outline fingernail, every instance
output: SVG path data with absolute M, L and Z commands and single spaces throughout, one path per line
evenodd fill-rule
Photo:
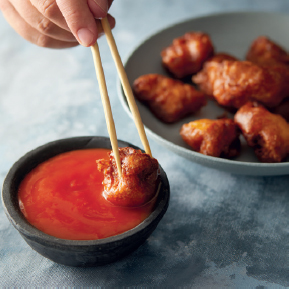
M 91 31 L 86 28 L 80 28 L 77 33 L 79 40 L 82 45 L 87 47 L 92 45 L 93 44 L 94 36 Z
M 91 10 L 94 15 L 94 16 L 98 18 L 103 17 L 107 14 L 108 8 L 108 4 L 106 0 L 88 0 L 88 4 Z M 104 13 L 104 15 L 100 15 L 100 8 Z

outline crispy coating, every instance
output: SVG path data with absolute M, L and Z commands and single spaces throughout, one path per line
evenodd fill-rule
M 161 54 L 163 66 L 171 73 L 177 78 L 182 78 L 186 76 L 191 75 L 199 71 L 202 67 L 204 62 L 210 57 L 214 54 L 214 48 L 210 38 L 206 33 L 198 32 L 189 32 L 181 37 L 174 39 L 172 45 L 162 50 Z
M 288 65 L 289 63 L 289 56 L 287 52 L 280 46 L 267 37 L 265 36 L 259 36 L 258 38 L 253 41 L 247 53 L 246 58 L 248 60 L 255 63 L 262 63 L 270 61 L 274 61 L 283 63 Z
M 143 205 L 149 201 L 155 196 L 159 182 L 159 168 L 158 161 L 147 154 L 129 147 L 119 148 L 120 158 L 121 158 L 122 178 L 119 179 L 117 167 L 112 151 L 110 154 L 110 160 L 97 160 L 96 162 L 99 171 L 103 172 L 104 176 L 103 186 L 104 184 L 104 197 L 109 201 L 117 206 L 134 207 Z
M 262 105 L 252 102 L 248 102 L 237 111 L 234 118 L 235 121 L 241 130 L 249 146 L 253 148 L 256 155 L 261 162 L 266 162 L 271 163 L 284 161 L 289 153 L 289 125 L 280 115 L 272 114 Z
M 212 57 L 207 60 L 204 64 L 204 66 L 203 70 L 194 76 L 192 77 L 192 81 L 198 85 L 201 91 L 202 91 L 207 95 L 211 97 L 213 97 L 214 89 L 214 85 L 215 81 L 217 81 L 219 73 L 220 73 L 219 64 L 226 60 L 233 61 L 237 60 L 237 58 L 226 53 L 218 53 Z
M 225 118 L 223 119 L 212 120 L 208 119 L 202 119 L 191 122 L 183 125 L 180 131 L 180 134 L 184 141 L 192 147 L 194 151 L 196 151 L 206 155 L 217 157 L 232 158 L 237 156 L 240 152 L 240 143 L 239 136 L 240 132 L 237 126 L 232 119 Z
M 176 80 L 157 74 L 147 74 L 138 78 L 134 81 L 133 88 L 134 93 L 137 99 L 147 104 L 154 115 L 164 122 L 168 123 L 172 123 L 177 121 L 184 117 L 197 111 L 207 103 L 206 100 L 205 94 L 197 90 L 192 86 Z
M 261 65 L 258 65 L 248 61 L 235 61 L 225 60 L 221 62 L 211 61 L 207 61 L 204 66 L 203 70 L 193 77 L 193 81 L 207 94 L 211 94 L 221 106 L 239 108 L 247 102 L 250 101 L 258 101 L 268 107 L 274 107 L 280 104 L 283 99 L 289 95 L 289 67 L 283 64 L 275 62 L 265 63 Z

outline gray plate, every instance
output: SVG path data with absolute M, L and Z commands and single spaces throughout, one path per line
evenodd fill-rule
M 125 68 L 131 85 L 136 78 L 144 74 L 153 73 L 157 73 L 167 75 L 161 64 L 161 60 L 160 53 L 163 48 L 171 44 L 173 39 L 180 36 L 189 31 L 202 31 L 208 33 L 211 37 L 215 47 L 216 52 L 227 52 L 241 59 L 243 59 L 252 41 L 257 37 L 261 35 L 266 35 L 284 47 L 289 50 L 289 37 L 287 37 L 289 29 L 289 15 L 274 13 L 239 12 L 213 15 L 193 19 L 174 25 L 155 34 L 146 40 L 132 52 L 125 64 Z M 289 162 L 272 164 L 266 163 L 260 163 L 255 156 L 253 150 L 248 148 L 243 138 L 242 141 L 242 153 L 236 160 L 229 160 L 207 156 L 201 154 L 193 151 L 184 143 L 179 134 L 181 125 L 190 121 L 202 118 L 207 118 L 214 119 L 225 111 L 211 102 L 199 112 L 176 123 L 168 125 L 161 122 L 150 112 L 148 108 L 141 103 L 137 102 L 147 134 L 163 146 L 177 154 L 202 165 L 221 170 L 239 174 L 250 175 L 280 175 L 289 174 Z M 118 92 L 123 106 L 128 114 L 132 116 L 129 109 L 119 81 L 118 82 Z

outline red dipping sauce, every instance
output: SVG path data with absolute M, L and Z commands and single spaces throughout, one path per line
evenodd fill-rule
M 46 161 L 39 165 L 28 174 L 20 184 L 18 197 L 21 211 L 29 222 L 34 226 L 43 232 L 58 238 L 74 240 L 88 240 L 101 239 L 120 234 L 135 227 L 148 217 L 152 211 L 155 203 L 155 198 L 144 206 L 133 208 L 117 207 L 106 200 L 103 196 L 103 174 L 97 170 L 96 159 L 108 159 L 109 149 L 86 149 L 84 150 L 76 150 L 58 155 Z

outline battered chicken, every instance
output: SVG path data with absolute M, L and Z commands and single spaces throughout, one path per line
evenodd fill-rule
M 203 71 L 194 76 L 193 75 L 192 81 L 196 83 L 199 87 L 201 91 L 202 91 L 207 95 L 212 97 L 213 96 L 214 88 L 214 84 L 218 77 L 218 73 L 220 72 L 219 68 L 219 64 L 226 60 L 233 61 L 237 60 L 235 57 L 225 53 L 218 53 L 205 62 L 204 66 Z
M 110 160 L 97 160 L 97 166 L 99 171 L 103 172 L 104 176 L 103 186 L 104 184 L 104 197 L 112 203 L 118 206 L 133 207 L 140 206 L 148 202 L 155 196 L 159 182 L 159 168 L 158 161 L 147 154 L 129 147 L 119 148 L 122 172 L 122 179 L 119 178 L 116 162 L 112 151 L 110 154 Z
M 270 39 L 264 36 L 259 36 L 258 38 L 254 40 L 249 49 L 247 53 L 246 59 L 252 62 L 257 63 L 262 63 L 270 61 L 274 61 L 283 63 L 288 65 L 289 63 L 289 56 L 287 52 L 280 46 L 274 42 Z
M 165 68 L 170 72 L 177 78 L 182 78 L 186 76 L 191 75 L 199 71 L 202 67 L 204 62 L 210 57 L 214 54 L 214 48 L 210 38 L 207 34 L 200 32 L 191 32 L 187 33 L 181 37 L 174 39 L 172 45 L 166 48 L 161 52 L 162 62 Z
M 251 100 L 254 101 L 258 101 L 268 107 L 274 107 L 280 104 L 283 99 L 289 95 L 289 67 L 283 64 L 275 62 L 266 63 L 259 65 L 246 61 L 235 61 L 225 60 L 221 62 L 211 61 L 207 61 L 204 66 L 203 70 L 193 77 L 193 80 L 206 94 L 213 95 L 217 102 L 221 105 L 227 107 L 239 108 L 247 102 Z
M 148 105 L 150 109 L 155 115 L 157 117 L 164 122 L 168 123 L 172 123 L 177 121 L 184 117 L 197 111 L 203 106 L 206 105 L 206 99 L 205 94 L 197 90 L 192 86 L 176 80 L 157 74 L 148 74 L 140 77 L 135 80 L 133 86 L 133 90 L 136 98 Z
M 194 151 L 196 151 L 206 155 L 217 157 L 232 158 L 240 154 L 240 150 L 239 129 L 232 119 L 225 118 L 216 120 L 204 119 L 197 120 L 183 125 L 180 131 L 180 134 L 184 141 L 192 147 Z
M 237 111 L 234 118 L 235 121 L 241 130 L 249 146 L 253 148 L 258 159 L 262 162 L 266 162 L 271 163 L 284 161 L 289 154 L 289 124 L 279 115 L 272 114 L 263 106 L 259 104 L 251 102 L 248 102 Z

